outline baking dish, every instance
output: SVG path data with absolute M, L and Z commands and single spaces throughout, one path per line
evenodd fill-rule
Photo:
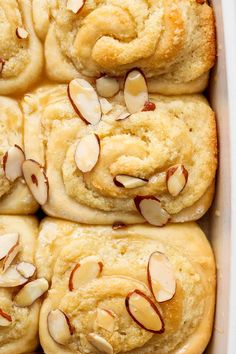
M 232 354 L 236 352 L 235 346 L 236 330 L 236 310 L 234 302 L 236 297 L 236 278 L 235 274 L 236 270 L 236 241 L 235 237 L 236 233 L 236 190 L 235 186 L 236 168 L 236 146 L 235 142 L 236 122 L 236 86 L 235 82 L 236 74 L 236 4 L 235 0 L 212 0 L 212 5 L 214 9 L 216 20 L 218 51 L 218 57 L 217 64 L 212 74 L 209 90 L 209 99 L 213 108 L 216 112 L 218 129 L 220 166 L 218 173 L 216 193 L 215 201 L 210 213 L 206 218 L 204 223 L 204 227 L 208 228 L 208 234 L 214 250 L 216 259 L 218 277 L 217 300 L 214 330 L 212 340 L 206 352 L 209 354 Z

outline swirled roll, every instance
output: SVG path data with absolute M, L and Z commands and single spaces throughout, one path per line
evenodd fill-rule
M 34 0 L 34 17 L 35 27 L 39 36 L 45 39 L 45 56 L 48 76 L 52 79 L 61 82 L 66 82 L 80 75 L 98 77 L 105 73 L 111 76 L 123 76 L 134 67 L 141 69 L 147 77 L 150 91 L 163 94 L 171 94 L 194 93 L 203 91 L 207 85 L 209 69 L 214 65 L 215 57 L 215 38 L 214 19 L 212 10 L 206 1 L 202 2 L 195 0 L 154 0 L 150 1 L 142 0 L 135 1 L 125 0 L 93 1 L 39 0 Z
M 23 115 L 20 106 L 17 101 L 6 97 L 0 96 L 1 117 L 0 128 L 1 126 L 0 137 L 0 157 L 1 161 L 0 176 L 0 214 L 29 214 L 33 213 L 37 210 L 38 206 L 28 189 L 22 177 L 21 165 L 25 159 L 23 137 Z
M 37 221 L 33 217 L 19 216 L 0 216 L 0 312 L 0 354 L 18 354 L 29 353 L 35 350 L 38 344 L 38 330 L 39 318 L 40 300 L 36 300 L 30 304 L 24 304 L 17 302 L 17 293 L 19 299 L 19 294 L 26 287 L 25 283 L 32 284 L 35 274 L 36 269 L 35 264 L 35 242 L 38 235 L 38 228 Z
M 65 221 L 47 218 L 41 225 L 37 248 L 38 275 L 51 281 L 51 287 L 41 309 L 40 318 L 40 341 L 45 352 L 66 354 L 79 353 L 83 354 L 88 353 L 93 354 L 102 352 L 109 354 L 127 353 L 138 354 L 150 353 L 157 354 L 202 354 L 211 335 L 215 297 L 215 271 L 214 258 L 208 242 L 200 228 L 194 223 L 186 223 L 182 225 L 169 225 L 160 229 L 148 226 L 130 226 L 125 230 L 113 230 L 108 226 L 83 226 Z
M 33 159 L 45 167 L 49 185 L 48 198 L 43 207 L 47 214 L 83 223 L 98 224 L 109 224 L 117 222 L 132 223 L 147 221 L 159 227 L 169 221 L 180 222 L 199 219 L 208 209 L 213 198 L 215 173 L 217 165 L 217 149 L 215 116 L 204 97 L 200 96 L 188 96 L 167 98 L 155 95 L 149 97 L 156 109 L 149 111 L 127 114 L 122 91 L 114 99 L 106 100 L 106 112 L 97 124 L 88 124 L 79 116 L 69 98 L 64 85 L 41 87 L 25 98 L 23 103 L 25 118 L 25 150 L 27 159 Z M 84 107 L 90 110 L 93 104 L 90 100 Z M 151 209 L 151 221 L 148 215 Z M 126 119 L 119 119 L 126 115 Z
M 30 0 L 7 0 L 9 1 L 0 0 L 0 21 L 1 25 L 0 38 L 0 94 L 10 94 L 14 93 L 18 94 L 27 89 L 39 78 L 43 64 L 43 50 L 40 42 L 36 35 L 34 28 L 32 16 L 32 4 Z

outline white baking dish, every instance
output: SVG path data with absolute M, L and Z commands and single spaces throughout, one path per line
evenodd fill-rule
M 207 351 L 208 354 L 236 354 L 236 140 L 236 26 L 236 0 L 212 0 L 212 4 L 215 12 L 217 31 L 218 55 L 218 62 L 212 76 L 209 94 L 210 101 L 217 116 L 219 143 L 219 151 L 220 165 L 218 174 L 216 198 L 207 223 L 209 228 L 208 232 L 215 254 L 217 267 L 218 279 L 216 314 L 213 336 L 212 340 Z

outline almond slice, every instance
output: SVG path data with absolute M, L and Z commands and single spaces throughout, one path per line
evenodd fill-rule
M 5 272 L 0 274 L 0 287 L 6 288 L 9 287 L 14 287 L 19 286 L 25 284 L 28 280 L 19 273 L 16 268 L 16 265 L 11 265 Z
M 22 27 L 17 27 L 16 30 L 16 34 L 19 39 L 27 39 L 29 35 L 28 31 L 26 30 Z
M 129 189 L 136 188 L 146 185 L 148 182 L 148 180 L 137 177 L 126 175 L 118 175 L 114 178 L 114 182 L 116 186 L 125 188 Z
M 96 88 L 99 95 L 103 97 L 108 98 L 112 97 L 116 94 L 118 93 L 119 89 L 120 89 L 118 80 L 114 78 L 106 76 L 103 76 L 96 80 Z
M 109 113 L 112 109 L 112 105 L 108 100 L 104 98 L 100 98 L 99 100 L 100 102 L 102 113 L 105 114 Z
M 72 333 L 73 335 L 73 330 L 69 320 L 65 313 L 58 309 L 51 311 L 48 315 L 47 321 L 48 325 L 48 329 L 49 333 L 53 340 L 62 345 L 65 345 L 70 340 Z
M 82 9 L 85 4 L 85 0 L 68 0 L 66 5 L 67 9 L 71 11 L 76 14 L 78 14 Z
M 152 196 L 136 196 L 134 200 L 136 207 L 140 213 L 149 224 L 156 226 L 163 226 L 169 221 L 170 217 L 166 210 L 162 208 L 161 203 L 158 199 Z
M 48 199 L 49 187 L 48 179 L 45 172 L 44 168 L 37 162 L 33 160 L 30 159 L 25 161 L 24 162 L 22 166 L 23 175 L 25 179 L 27 185 L 37 202 L 41 205 L 44 205 L 47 201 Z
M 25 160 L 25 155 L 21 147 L 15 144 L 15 145 L 8 150 L 3 157 L 3 169 L 6 177 L 9 181 L 14 182 L 17 178 L 22 176 L 22 165 Z
M 33 276 L 36 270 L 36 268 L 33 264 L 26 262 L 21 262 L 16 265 L 16 270 L 24 277 L 28 279 Z
M 6 313 L 1 309 L 0 310 L 0 328 L 1 326 L 4 327 L 9 326 L 11 324 L 12 320 L 11 316 Z
M 146 101 L 142 110 L 142 112 L 150 111 L 154 111 L 156 108 L 156 107 L 155 103 L 148 101 Z
M 30 306 L 49 289 L 49 285 L 47 280 L 43 278 L 39 278 L 28 283 L 18 292 L 14 299 L 14 302 L 16 306 L 21 307 L 25 307 Z
M 94 333 L 89 333 L 91 334 L 88 334 L 87 338 L 90 343 L 91 344 L 97 349 L 101 352 L 104 353 L 109 354 L 113 354 L 113 348 L 109 342 L 104 338 L 99 335 Z
M 187 183 L 188 179 L 188 172 L 185 168 L 184 166 L 179 164 L 168 169 L 166 177 L 167 188 L 170 194 L 174 197 L 178 196 L 183 190 L 185 187 Z
M 90 256 L 81 260 L 81 262 L 77 264 L 76 265 L 72 271 L 70 275 L 69 282 L 69 290 L 71 291 L 75 290 L 84 285 L 90 282 L 101 274 L 103 268 L 103 264 L 100 258 L 95 256 Z
M 17 233 L 8 233 L 0 236 L 0 260 L 1 260 L 7 256 L 11 249 L 19 243 L 19 234 Z
M 129 314 L 132 318 L 139 326 L 148 331 L 154 333 L 163 333 L 165 329 L 164 328 L 164 323 L 161 314 L 159 310 L 153 301 L 146 295 L 137 289 L 127 295 L 125 302 L 127 310 Z
M 1 58 L 0 59 L 0 74 L 3 70 L 4 64 L 5 64 L 5 60 Z
M 163 302 L 172 299 L 175 294 L 176 290 L 176 282 L 173 270 L 170 263 L 168 259 L 164 254 L 157 251 L 150 256 L 148 264 L 147 271 L 148 282 L 153 295 L 157 302 Z
M 20 250 L 20 246 L 18 242 L 17 244 L 12 247 L 5 258 L 4 259 L 2 263 L 2 272 L 4 273 L 9 267 L 16 256 L 19 252 Z
M 99 308 L 98 307 L 97 312 L 96 322 L 98 326 L 106 330 L 111 333 L 113 333 L 114 332 L 115 322 L 116 315 L 115 314 L 113 311 L 101 308 Z
M 131 114 L 127 112 L 123 112 L 114 119 L 117 121 L 119 121 L 124 120 L 130 117 L 131 115 Z
M 89 82 L 83 79 L 74 79 L 69 83 L 68 88 L 68 96 L 70 100 L 72 105 L 76 112 L 85 122 L 90 124 L 95 125 L 100 121 L 101 117 L 101 108 L 99 100 L 96 92 L 92 86 Z
M 124 97 L 127 109 L 131 114 L 136 113 L 142 111 L 143 108 L 145 104 L 148 100 L 148 91 L 147 87 L 146 80 L 143 74 L 140 70 L 135 69 L 129 72 L 125 80 L 124 91 Z
M 78 142 L 75 153 L 75 161 L 77 166 L 80 171 L 84 173 L 89 172 L 94 168 L 98 161 L 100 150 L 99 138 L 94 134 L 90 134 L 86 136 L 85 136 Z

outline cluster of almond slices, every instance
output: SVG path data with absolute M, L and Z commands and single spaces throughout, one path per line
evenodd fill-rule
M 176 281 L 172 267 L 167 257 L 162 253 L 155 251 L 149 258 L 147 269 L 147 281 L 152 294 L 155 300 L 136 288 L 124 298 L 124 304 L 129 315 L 139 326 L 147 331 L 157 334 L 161 334 L 165 331 L 165 327 L 161 309 L 159 303 L 167 301 L 174 297 L 176 290 Z M 103 263 L 101 258 L 97 256 L 88 256 L 75 266 L 71 272 L 69 279 L 68 286 L 69 291 L 74 291 L 87 284 L 101 275 L 103 270 Z M 56 309 L 49 312 L 48 317 L 48 330 L 53 340 L 62 345 L 66 345 L 69 341 L 74 332 L 74 329 L 69 318 L 61 309 Z M 97 308 L 96 321 L 97 325 L 112 334 L 114 332 L 115 324 L 118 315 L 110 309 L 101 308 Z M 108 354 L 113 354 L 113 349 L 110 343 L 100 335 L 96 333 L 89 333 L 87 336 L 88 341 L 97 349 Z
M 83 79 L 75 79 L 70 82 L 68 86 L 68 96 L 77 114 L 88 124 L 94 125 L 98 124 L 102 117 L 102 114 L 110 113 L 112 106 L 106 98 L 114 96 L 119 90 L 119 82 L 114 78 L 104 76 L 96 80 L 96 91 L 90 83 Z M 149 101 L 146 79 L 140 70 L 134 69 L 127 74 L 124 85 L 124 95 L 127 111 L 116 117 L 116 120 L 123 120 L 129 118 L 131 114 L 143 111 L 152 111 L 156 109 L 155 103 Z M 92 133 L 81 138 L 77 145 L 75 153 L 75 162 L 79 170 L 83 173 L 90 172 L 96 165 L 98 161 L 100 153 L 100 147 L 99 138 L 96 134 Z M 134 200 L 137 209 L 150 224 L 157 226 L 163 226 L 169 221 L 170 217 L 168 213 L 162 206 L 160 201 L 154 196 L 137 196 Z M 167 191 L 174 197 L 178 196 L 182 192 L 186 185 L 188 180 L 188 171 L 182 164 L 178 164 L 169 168 L 166 174 Z M 114 177 L 113 181 L 117 187 L 130 189 L 141 187 L 148 183 L 148 179 L 127 175 L 121 174 Z M 99 100 L 98 94 L 103 97 Z
M 23 261 L 12 264 L 16 257 L 21 250 L 20 237 L 19 233 L 7 233 L 0 236 L 0 288 L 9 288 L 22 287 L 15 296 L 13 300 L 14 305 L 20 307 L 26 307 L 30 306 L 49 289 L 47 280 L 43 278 L 35 279 L 36 268 L 34 264 Z M 11 316 L 1 309 L 0 310 L 0 326 L 7 326 L 11 324 L 12 320 Z

